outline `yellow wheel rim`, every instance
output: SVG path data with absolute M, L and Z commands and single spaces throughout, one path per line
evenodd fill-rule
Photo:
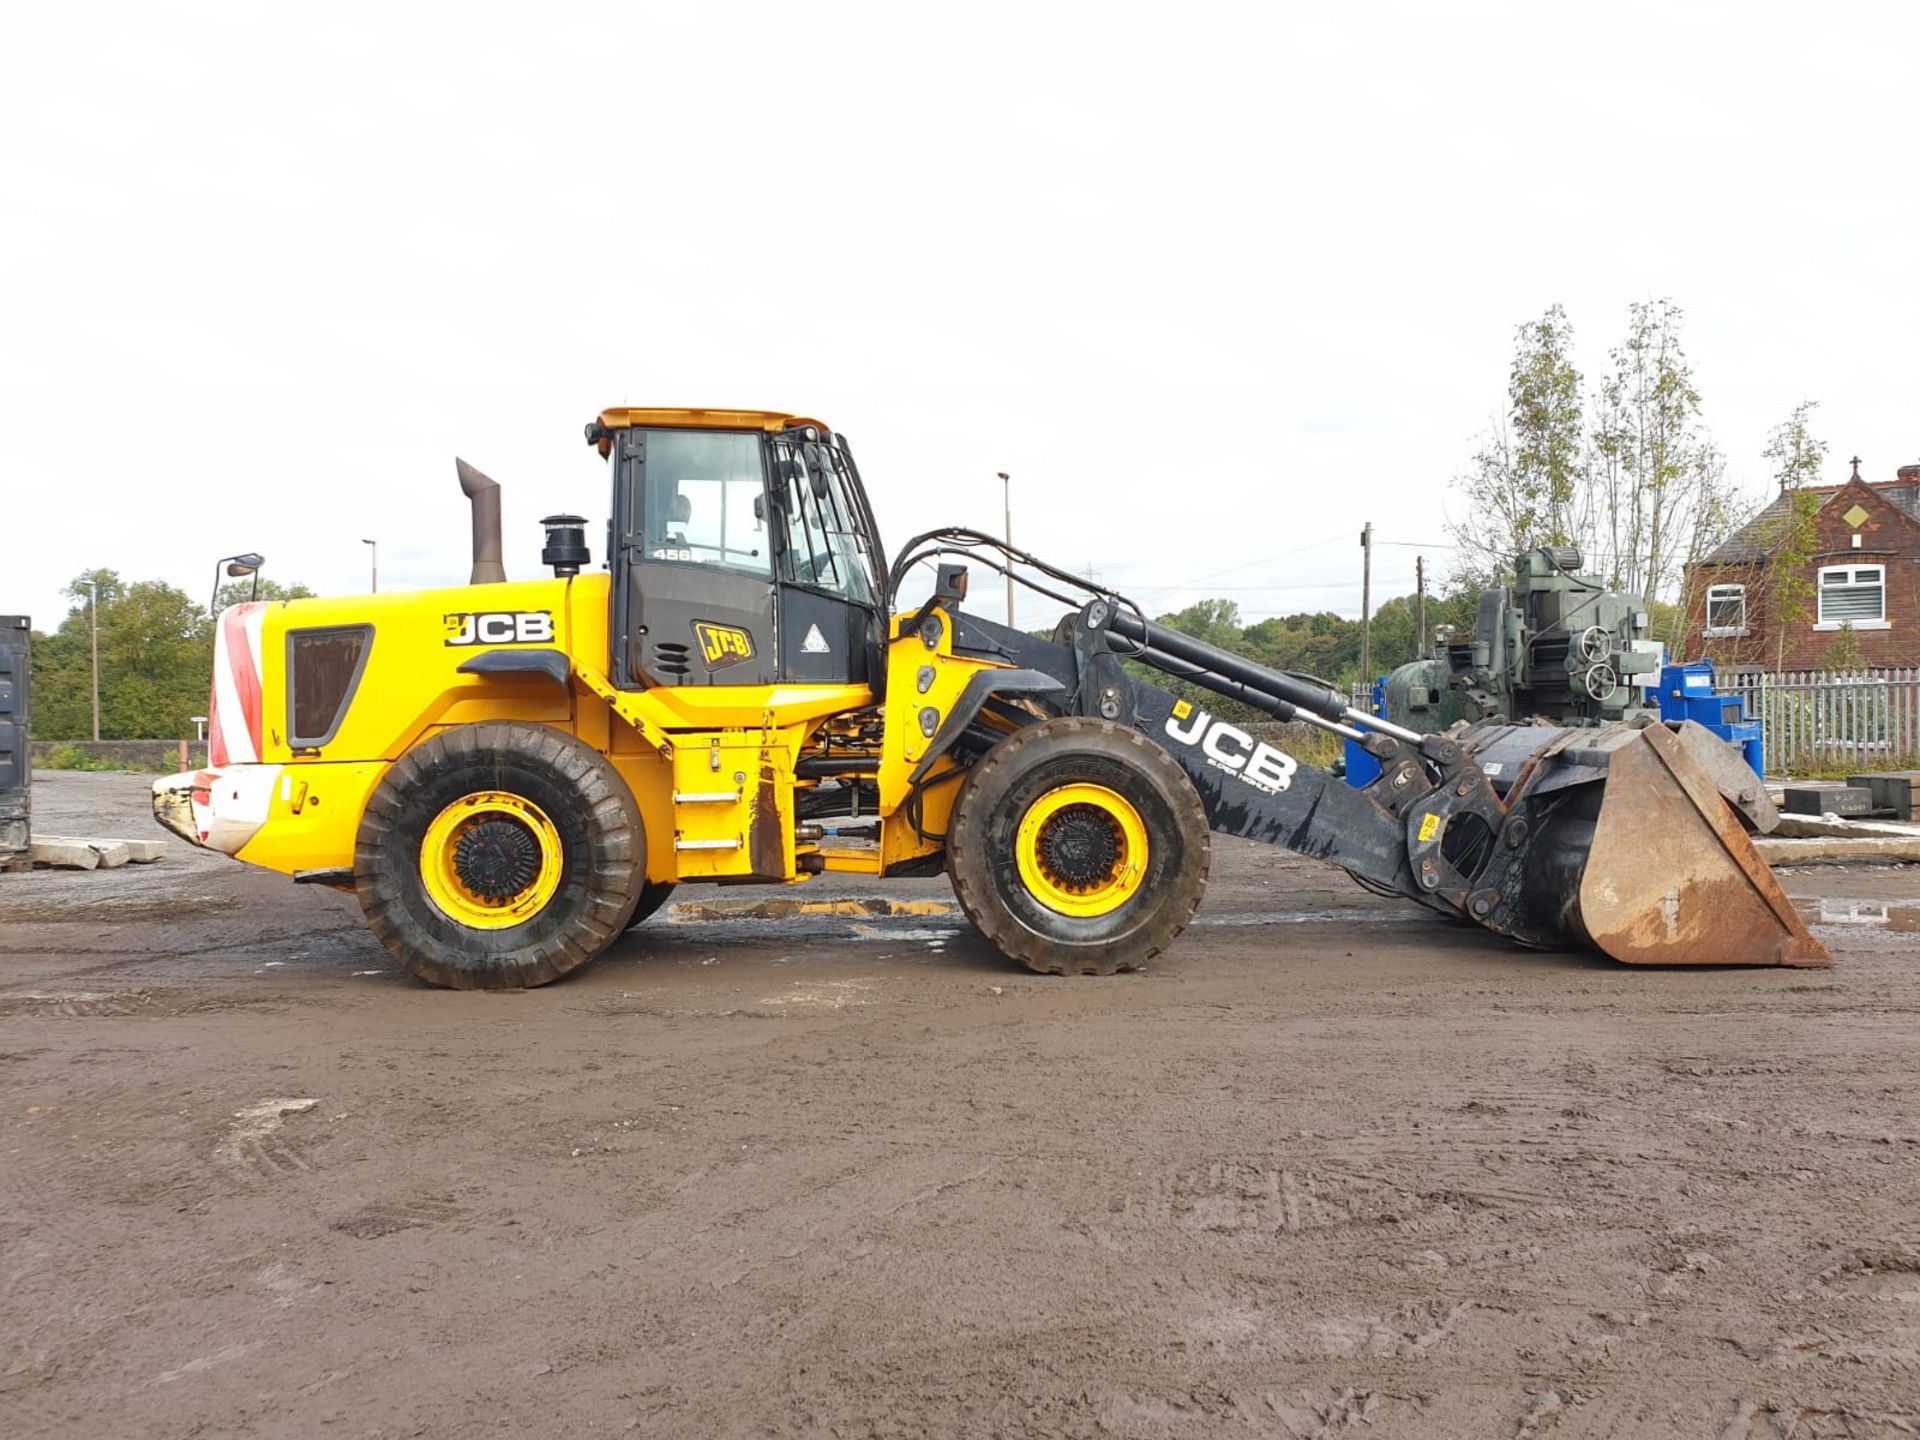
M 563 850 L 556 826 L 536 804 L 508 792 L 483 791 L 466 795 L 441 811 L 427 828 L 418 858 L 421 877 L 429 898 L 451 920 L 476 929 L 502 929 L 521 924 L 538 913 L 557 892 L 563 872 Z
M 1071 784 L 1046 793 L 1030 805 L 1019 826 L 1015 848 L 1020 876 L 1031 896 L 1058 913 L 1078 918 L 1109 914 L 1125 903 L 1143 884 L 1149 855 L 1145 825 L 1134 807 L 1118 793 L 1096 784 Z

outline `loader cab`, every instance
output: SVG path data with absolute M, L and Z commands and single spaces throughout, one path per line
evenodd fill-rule
M 588 437 L 609 457 L 613 491 L 610 544 L 615 682 L 624 688 L 832 683 L 880 686 L 884 672 L 884 555 L 847 442 L 813 420 L 758 412 L 621 410 L 606 412 L 588 428 Z

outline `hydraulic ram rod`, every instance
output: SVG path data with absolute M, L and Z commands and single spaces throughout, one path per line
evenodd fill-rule
M 1198 639 L 1116 609 L 1108 623 L 1108 633 L 1124 642 L 1111 648 L 1126 656 L 1140 650 L 1139 658 L 1155 664 L 1154 651 L 1215 674 L 1285 703 L 1354 738 L 1353 726 L 1365 726 L 1417 745 L 1420 735 L 1350 707 L 1334 692 L 1286 675 Z M 1192 676 L 1198 683 L 1207 684 L 1205 677 Z
M 1134 646 L 1127 641 L 1127 648 L 1120 653 L 1164 672 L 1171 677 L 1196 684 L 1226 698 L 1237 700 L 1272 715 L 1280 721 L 1300 721 L 1355 740 L 1364 739 L 1363 732 L 1348 725 L 1305 712 L 1293 704 L 1270 693 L 1150 646 Z

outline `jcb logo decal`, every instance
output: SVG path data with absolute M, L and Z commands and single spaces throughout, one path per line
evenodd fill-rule
M 1197 743 L 1209 765 L 1233 775 L 1265 793 L 1276 794 L 1289 788 L 1298 763 L 1289 755 L 1256 739 L 1237 727 L 1211 717 L 1207 711 L 1194 709 L 1189 702 L 1179 701 L 1164 728 L 1169 737 L 1189 746 Z
M 556 639 L 551 611 L 507 612 L 450 613 L 443 615 L 446 646 L 514 644 L 550 644 Z
M 707 622 L 695 622 L 694 628 L 703 658 L 711 671 L 753 659 L 754 651 L 751 636 L 744 629 Z

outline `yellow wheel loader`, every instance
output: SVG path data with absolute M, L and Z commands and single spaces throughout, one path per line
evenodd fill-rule
M 1152 623 L 1122 597 L 974 530 L 937 530 L 910 540 L 889 564 L 847 439 L 806 416 L 735 410 L 613 409 L 586 427 L 612 481 L 604 567 L 592 572 L 584 519 L 549 516 L 542 559 L 552 577 L 509 583 L 500 566 L 498 487 L 461 461 L 457 472 L 473 506 L 474 574 L 463 589 L 237 605 L 219 617 L 208 767 L 155 783 L 157 818 L 193 843 L 359 897 L 371 927 L 402 967 L 429 982 L 462 988 L 538 986 L 586 964 L 684 884 L 798 884 L 820 874 L 950 875 L 959 906 L 999 952 L 1039 972 L 1105 974 L 1139 967 L 1172 944 L 1203 900 L 1212 831 L 1257 838 L 1341 865 L 1367 887 L 1467 919 L 1526 947 L 1590 946 L 1628 964 L 1828 964 L 1747 837 L 1773 821 L 1765 793 L 1732 748 L 1697 726 L 1630 725 L 1565 729 L 1490 722 L 1425 736 L 1357 711 L 1312 677 L 1281 673 Z M 1379 778 L 1359 790 L 1145 677 L 1154 674 L 1358 741 L 1381 763 Z M 1053 637 L 1040 640 L 964 609 L 970 567 L 1013 574 L 1064 609 Z M 932 569 L 932 595 L 908 609 L 897 604 L 910 570 Z

